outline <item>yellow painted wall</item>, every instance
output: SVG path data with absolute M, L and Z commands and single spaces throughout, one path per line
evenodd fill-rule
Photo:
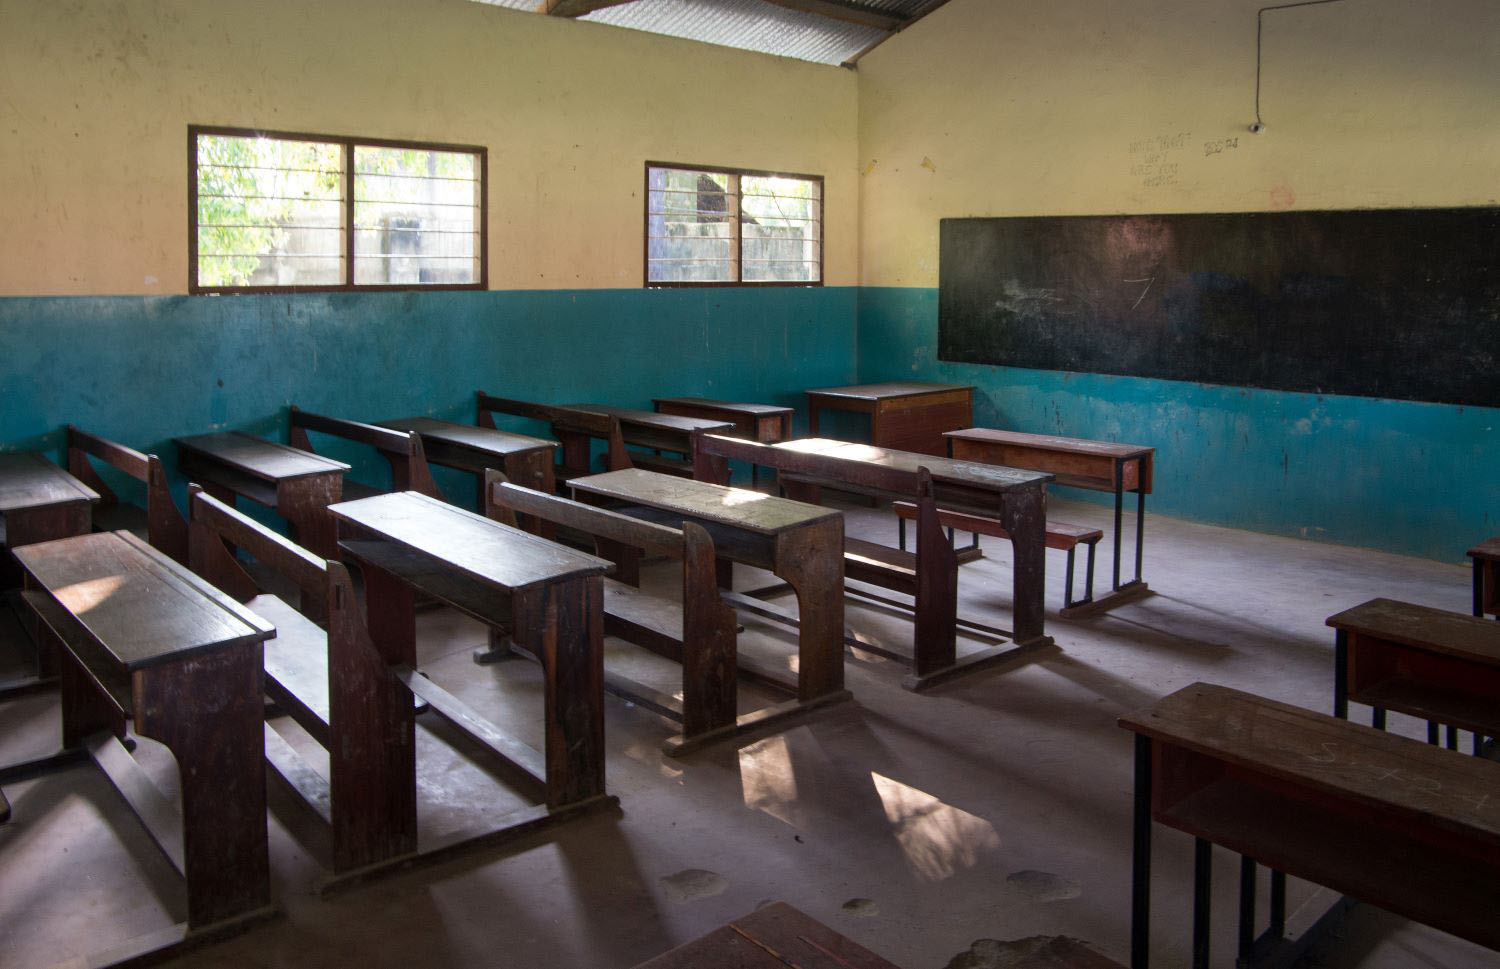
M 826 283 L 852 286 L 857 276 L 856 78 L 848 71 L 456 0 L 0 0 L 0 294 L 182 293 L 187 286 L 187 124 L 196 123 L 479 144 L 489 147 L 490 287 L 497 289 L 640 287 L 642 278 L 643 162 L 648 159 L 802 172 L 826 175 Z
M 867 55 L 859 63 L 859 128 L 861 180 L 861 283 L 873 286 L 935 287 L 941 217 L 1425 206 L 1492 204 L 1500 192 L 1500 4 L 1493 0 L 1357 0 L 1269 13 L 1265 17 L 1262 115 L 1268 129 L 1252 136 L 1256 10 L 1268 0 L 1027 0 L 955 0 Z

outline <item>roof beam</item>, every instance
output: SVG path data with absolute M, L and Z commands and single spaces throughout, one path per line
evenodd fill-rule
M 767 0 L 777 6 L 891 32 L 898 31 L 910 23 L 910 18 L 869 8 L 846 0 Z
M 542 0 L 537 12 L 553 16 L 575 18 L 585 15 L 599 9 L 625 4 L 634 0 Z

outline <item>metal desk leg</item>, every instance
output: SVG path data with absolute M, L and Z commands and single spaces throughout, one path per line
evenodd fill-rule
M 1145 496 L 1144 483 L 1144 458 L 1137 458 L 1137 487 L 1136 491 L 1137 501 L 1135 548 L 1135 582 L 1142 581 L 1143 563 L 1144 513 Z
M 1347 630 L 1336 630 L 1335 655 L 1334 716 L 1343 719 L 1348 719 L 1347 676 L 1348 654 Z
M 1149 948 L 1150 910 L 1152 745 L 1151 738 L 1137 733 L 1135 740 L 1135 772 L 1133 838 L 1131 933 L 1130 969 L 1150 969 Z
M 1242 855 L 1240 861 L 1239 916 L 1238 939 L 1238 961 L 1242 964 L 1248 964 L 1253 956 L 1255 937 L 1256 884 L 1257 866 L 1255 861 L 1252 857 Z
M 1120 587 L 1121 547 L 1123 502 L 1123 462 L 1118 461 L 1114 463 L 1114 526 L 1112 588 L 1117 591 Z
M 1192 938 L 1192 969 L 1208 969 L 1210 962 L 1211 916 L 1212 842 L 1201 838 L 1195 838 L 1193 923 Z

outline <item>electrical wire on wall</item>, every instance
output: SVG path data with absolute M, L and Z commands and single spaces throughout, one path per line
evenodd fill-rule
M 1300 0 L 1300 2 L 1289 3 L 1262 7 L 1257 12 L 1255 102 L 1255 120 L 1249 127 L 1250 132 L 1258 134 L 1264 130 L 1265 126 L 1261 118 L 1260 108 L 1263 17 L 1266 12 L 1342 2 L 1344 0 Z

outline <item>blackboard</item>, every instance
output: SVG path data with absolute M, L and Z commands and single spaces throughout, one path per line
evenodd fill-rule
M 940 233 L 939 358 L 947 361 L 1161 378 L 1272 389 L 1500 407 L 1500 207 L 1442 209 L 943 219 Z

